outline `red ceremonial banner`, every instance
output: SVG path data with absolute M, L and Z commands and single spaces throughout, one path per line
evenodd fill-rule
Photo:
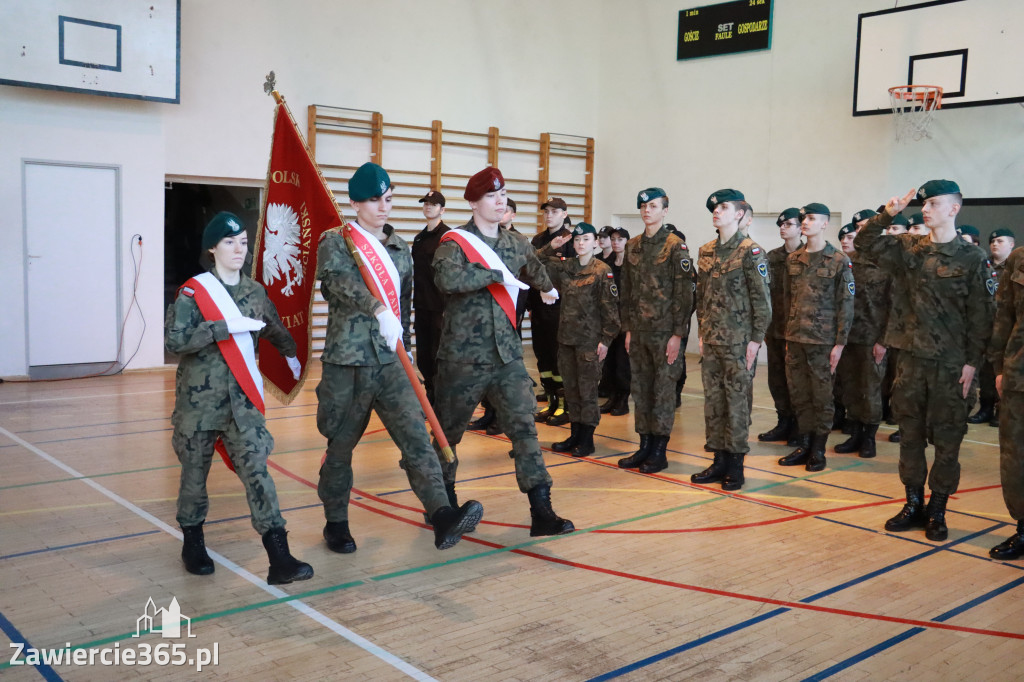
M 312 356 L 311 314 L 317 265 L 317 247 L 324 232 L 344 224 L 334 198 L 299 132 L 291 113 L 282 98 L 276 108 L 272 146 L 254 249 L 253 278 L 264 286 L 280 317 L 298 345 L 297 357 L 303 368 L 299 380 L 295 380 L 285 360 L 270 343 L 262 339 L 259 343 L 259 367 L 266 380 L 265 388 L 286 405 L 292 401 L 304 383 Z

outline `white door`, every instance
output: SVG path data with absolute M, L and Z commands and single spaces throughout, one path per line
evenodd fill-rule
M 28 336 L 29 365 L 34 367 L 117 361 L 119 309 L 118 224 L 118 168 L 26 162 L 24 166 L 24 204 L 25 208 Z

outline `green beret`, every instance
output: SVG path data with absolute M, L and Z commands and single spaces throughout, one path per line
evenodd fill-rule
M 924 225 L 923 214 L 919 212 L 911 215 L 908 219 L 908 226 Z
M 746 201 L 743 193 L 737 190 L 728 188 L 716 191 L 709 196 L 706 202 L 706 206 L 709 212 L 713 212 L 716 206 L 720 203 L 738 201 Z
M 222 238 L 238 235 L 246 231 L 241 221 L 237 216 L 229 212 L 223 211 L 214 216 L 204 229 L 202 237 L 202 249 L 204 252 L 216 246 Z
M 596 236 L 597 232 L 596 228 L 592 225 L 588 223 L 583 222 L 579 222 L 575 227 L 572 233 L 574 237 L 575 236 L 586 234 L 592 234 Z
M 970 225 L 961 225 L 958 229 L 961 235 L 966 235 L 973 236 L 976 241 L 980 241 L 980 234 L 979 230 L 975 227 Z
M 777 219 L 777 226 L 781 226 L 785 221 L 792 219 L 796 219 L 799 221 L 801 217 L 799 208 L 792 207 L 786 209 L 780 213 Z
M 999 237 L 1008 237 L 1015 240 L 1015 234 L 1010 230 L 1005 228 L 997 229 L 990 233 L 989 238 L 989 244 L 995 239 Z
M 391 185 L 389 176 L 385 169 L 376 164 L 368 162 L 360 166 L 348 182 L 348 192 L 350 200 L 360 202 L 383 196 Z
M 659 197 L 668 197 L 664 189 L 656 187 L 652 187 L 641 191 L 637 196 L 637 207 L 638 209 L 645 203 Z
M 830 218 L 830 211 L 828 207 L 821 203 L 810 203 L 800 209 L 800 214 L 801 218 L 809 214 L 823 215 Z
M 924 201 L 929 198 L 942 195 L 951 194 L 957 194 L 961 192 L 959 186 L 954 182 L 950 180 L 930 180 L 920 187 L 917 194 L 917 199 Z
M 855 224 L 860 222 L 864 220 L 867 220 L 877 215 L 876 211 L 869 209 L 864 209 L 854 214 L 852 218 L 852 223 Z
M 847 223 L 841 227 L 838 233 L 838 238 L 841 240 L 845 236 L 853 232 L 857 229 L 854 223 Z
M 900 225 L 905 227 L 909 227 L 909 221 L 907 217 L 901 214 L 897 214 L 894 218 L 893 216 L 890 224 L 895 225 Z

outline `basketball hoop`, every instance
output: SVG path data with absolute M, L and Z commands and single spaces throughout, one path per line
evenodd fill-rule
M 892 110 L 896 119 L 896 142 L 905 142 L 911 139 L 918 141 L 926 137 L 931 138 L 929 128 L 934 112 L 941 108 L 943 90 L 940 86 L 922 85 L 907 85 L 888 88 Z

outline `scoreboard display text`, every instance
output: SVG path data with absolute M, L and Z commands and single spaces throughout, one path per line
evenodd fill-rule
M 741 52 L 770 49 L 772 0 L 735 0 L 729 2 L 688 9 L 680 10 L 677 46 L 677 60 L 681 60 Z

